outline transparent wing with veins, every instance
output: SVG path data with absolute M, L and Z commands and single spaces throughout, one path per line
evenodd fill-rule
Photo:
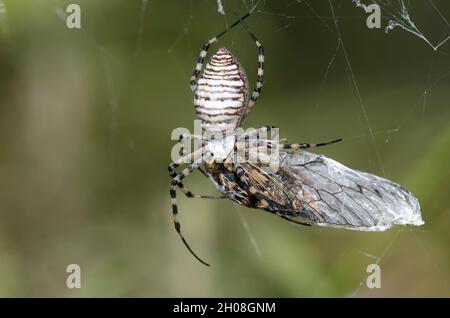
M 341 228 L 364 231 L 383 231 L 394 225 L 414 225 L 418 226 L 424 224 L 422 219 L 418 200 L 408 191 L 392 181 L 367 173 L 351 169 L 327 157 L 303 151 L 294 152 L 280 152 L 280 168 L 275 172 L 270 169 L 246 165 L 246 169 L 250 178 L 264 170 L 265 178 L 263 182 L 260 176 L 252 182 L 259 183 L 260 195 L 270 203 L 266 210 L 273 212 L 280 212 L 291 219 L 321 226 Z

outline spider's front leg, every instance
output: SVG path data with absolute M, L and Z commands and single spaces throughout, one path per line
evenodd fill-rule
M 171 199 L 173 221 L 175 229 L 183 243 L 193 256 L 203 264 L 209 267 L 209 264 L 204 261 L 196 255 L 187 242 L 182 234 L 181 229 L 181 225 L 178 218 L 178 209 L 176 197 L 176 188 L 181 182 L 185 177 L 189 176 L 192 171 L 198 168 L 198 167 L 203 161 L 208 159 L 212 154 L 208 153 L 190 165 L 186 168 L 180 173 L 175 175 L 172 180 L 170 186 L 170 191 L 169 191 Z M 186 157 L 193 158 L 196 153 L 204 150 L 201 147 L 200 149 L 187 156 L 181 158 L 176 162 L 172 163 L 169 168 L 174 169 L 185 162 L 187 160 Z
M 272 125 L 265 125 L 260 127 L 244 133 L 242 136 L 245 137 L 249 137 L 253 135 L 259 135 L 260 132 L 267 132 L 273 130 L 271 129 L 276 129 L 278 128 Z
M 324 146 L 338 142 L 342 141 L 344 139 L 340 138 L 332 141 L 319 143 L 315 144 L 307 143 L 285 144 L 279 144 L 279 149 L 293 150 L 304 149 L 319 147 Z
M 247 132 L 242 135 L 245 141 L 249 141 L 251 136 L 256 135 L 256 141 L 258 146 L 265 145 L 270 148 L 274 148 L 274 144 L 278 144 L 278 148 L 287 150 L 289 149 L 293 150 L 304 149 L 319 147 L 324 146 L 338 142 L 344 140 L 341 138 L 327 142 L 316 143 L 312 144 L 313 143 L 298 143 L 288 144 L 286 138 L 282 138 L 276 143 L 274 143 L 274 140 L 266 139 L 259 138 L 259 132 L 266 132 L 276 128 L 278 128 L 272 125 L 266 125 L 249 132 Z
M 189 198 L 212 199 L 223 199 L 227 197 L 223 195 L 221 196 L 214 196 L 208 195 L 196 194 L 191 191 L 181 182 L 180 181 L 177 185 L 179 189 L 183 192 L 185 196 Z M 183 140 L 186 139 L 190 138 L 191 139 L 195 138 L 199 139 L 202 138 L 194 135 L 184 134 L 179 136 L 179 143 L 181 143 L 181 152 L 182 156 L 190 156 L 185 154 Z M 175 168 L 174 163 L 171 163 L 168 167 L 169 173 L 172 179 L 176 177 L 177 174 Z M 204 175 L 208 177 L 204 170 L 199 166 L 197 169 Z
M 263 139 L 259 139 L 254 142 L 254 143 L 258 145 L 258 147 L 266 147 L 270 149 L 277 147 L 278 147 L 279 150 L 292 150 L 305 149 L 319 147 L 324 146 L 342 141 L 344 139 L 340 138 L 332 141 L 313 144 L 309 143 L 296 143 L 288 144 L 286 138 L 282 138 L 277 142 L 273 143 L 275 142 L 273 140 Z M 262 148 L 258 150 L 263 150 L 263 148 Z
M 269 131 L 272 132 L 272 129 L 277 129 L 276 134 L 277 136 L 278 134 L 278 128 L 272 125 L 265 125 L 258 128 L 247 131 L 241 135 L 237 134 L 237 140 L 240 141 L 246 141 L 250 140 L 254 136 L 256 136 L 256 139 L 260 140 L 260 133 L 267 134 Z M 276 135 L 272 136 L 273 137 Z

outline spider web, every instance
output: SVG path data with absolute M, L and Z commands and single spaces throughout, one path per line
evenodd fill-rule
M 373 165 L 386 177 L 383 156 L 376 142 L 376 138 L 381 135 L 386 136 L 386 140 L 401 131 L 411 115 L 415 112 L 425 110 L 427 106 L 427 100 L 430 93 L 439 83 L 448 77 L 450 70 L 445 70 L 433 78 L 429 76 L 427 83 L 417 94 L 416 101 L 410 109 L 409 114 L 405 114 L 398 124 L 390 129 L 380 131 L 376 130 L 367 110 L 365 97 L 360 88 L 358 78 L 358 74 L 353 68 L 351 54 L 346 45 L 346 35 L 342 33 L 340 24 L 346 17 L 339 15 L 339 9 L 343 2 L 352 4 L 363 20 L 366 16 L 364 12 L 367 5 L 373 2 L 380 6 L 385 24 L 384 29 L 387 37 L 390 33 L 400 30 L 413 35 L 418 39 L 425 42 L 431 49 L 445 56 L 449 56 L 448 49 L 450 34 L 450 26 L 447 17 L 439 8 L 435 1 L 428 0 L 429 7 L 435 12 L 442 25 L 441 35 L 431 40 L 414 21 L 414 11 L 409 1 L 368 1 L 350 0 L 339 2 L 328 0 L 328 12 L 322 12 L 317 9 L 315 2 L 302 0 L 286 1 L 286 7 L 285 12 L 274 12 L 267 8 L 267 1 L 255 1 L 241 0 L 242 8 L 249 10 L 257 5 L 254 15 L 258 18 L 275 18 L 280 21 L 281 27 L 273 29 L 273 35 L 287 30 L 299 22 L 304 22 L 310 20 L 318 21 L 335 39 L 334 49 L 329 52 L 330 58 L 324 68 L 321 84 L 322 88 L 327 81 L 331 71 L 338 63 L 342 63 L 349 81 L 349 89 L 355 97 L 365 130 L 361 135 L 351 136 L 347 140 L 368 137 L 368 142 L 375 154 L 374 160 L 368 157 L 369 165 Z M 87 31 L 82 33 L 97 48 L 104 65 L 104 78 L 107 83 L 111 112 L 110 124 L 111 134 L 111 139 L 115 139 L 117 115 L 120 109 L 120 99 L 117 92 L 117 80 L 114 75 L 114 69 L 124 67 L 122 62 L 107 50 L 98 39 L 92 39 Z M 191 28 L 194 21 L 201 18 L 196 16 L 192 9 L 186 11 L 186 16 L 177 36 L 172 39 L 167 51 L 175 63 L 179 63 L 178 58 L 173 54 L 181 43 L 186 43 L 191 53 L 189 57 L 193 62 L 196 58 L 201 45 L 191 43 Z M 416 239 L 420 240 L 419 231 L 405 230 L 396 230 L 391 239 L 383 248 L 370 251 L 354 251 L 377 264 L 382 264 L 397 241 L 401 236 L 412 235 Z M 245 215 L 237 209 L 237 218 L 248 238 L 249 245 L 253 250 L 259 261 L 263 262 L 265 258 L 265 253 L 258 242 L 260 238 L 254 232 Z M 141 47 L 145 34 L 145 25 L 147 21 L 147 13 L 153 2 L 148 0 L 141 0 L 135 54 L 141 54 Z M 225 25 L 235 18 L 231 15 L 233 10 L 227 10 L 227 2 L 217 1 L 207 2 L 212 14 L 218 14 L 223 15 Z M 64 24 L 66 15 L 60 2 L 54 1 L 51 8 Z M 364 283 L 367 275 L 362 275 L 361 280 L 355 288 L 349 292 L 348 296 L 358 296 L 365 288 Z M 6 10 L 4 4 L 0 1 L 0 28 L 3 33 L 8 28 L 2 25 L 6 19 Z M 293 6 L 299 6 L 308 10 L 310 15 L 294 15 L 290 13 Z M 319 113 L 319 97 L 314 105 L 315 113 Z M 179 78 L 186 78 L 186 74 L 179 73 Z M 361 28 L 366 27 L 361 22 Z M 338 59 L 341 54 L 343 59 Z
M 410 13 L 410 8 L 411 2 L 409 1 L 399 0 L 397 1 L 372 1 L 372 3 L 379 5 L 382 11 L 382 17 L 387 21 L 387 25 L 383 28 L 386 33 L 396 28 L 400 28 L 411 33 L 424 41 L 434 50 L 438 50 L 443 45 L 450 39 L 450 25 L 447 19 L 432 0 L 427 2 L 440 18 L 444 25 L 443 38 L 436 43 L 423 34 L 419 27 L 415 23 Z M 360 0 L 352 0 L 355 5 L 367 12 L 367 4 Z

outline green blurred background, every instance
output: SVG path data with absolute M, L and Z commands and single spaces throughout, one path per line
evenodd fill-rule
M 425 225 L 419 228 L 396 228 L 383 233 L 364 233 L 322 228 L 299 228 L 264 212 L 243 208 L 229 201 L 187 199 L 179 195 L 180 216 L 185 236 L 199 255 L 213 265 L 206 269 L 188 253 L 173 229 L 168 188 L 167 166 L 174 143 L 169 137 L 175 127 L 193 128 L 194 110 L 188 81 L 203 42 L 235 20 L 233 12 L 243 13 L 253 1 L 223 0 L 226 16 L 217 12 L 216 0 L 189 1 L 2 0 L 0 17 L 0 296 L 57 296 L 61 297 L 268 296 L 281 297 L 346 296 L 450 296 L 450 168 L 450 40 L 435 51 L 421 39 L 399 28 L 386 33 L 368 29 L 365 24 L 366 15 L 349 1 L 262 1 L 247 22 L 266 48 L 266 80 L 262 96 L 244 126 L 250 127 L 272 124 L 280 127 L 281 135 L 293 142 L 320 142 L 342 137 L 345 141 L 319 151 L 353 168 L 375 173 L 401 183 L 419 198 Z M 415 23 L 434 44 L 449 35 L 450 5 L 448 1 L 414 1 L 408 9 Z M 245 31 L 239 27 L 220 41 L 238 57 L 253 84 L 255 79 L 257 50 Z M 82 28 L 70 30 L 65 25 L 65 7 L 72 2 L 81 5 Z M 367 265 L 377 262 L 381 265 L 382 289 L 368 289 L 365 284 Z M 216 194 L 210 182 L 197 172 L 185 182 L 195 193 Z M 81 265 L 82 289 L 66 288 L 66 265 L 74 263 Z M 336 30 L 331 8 L 338 22 Z

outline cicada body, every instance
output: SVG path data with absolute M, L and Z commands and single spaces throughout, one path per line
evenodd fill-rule
M 349 168 L 327 157 L 302 150 L 296 151 L 280 152 L 279 168 L 275 170 L 268 166 L 255 163 L 246 163 L 238 164 L 226 169 L 223 164 L 215 164 L 211 166 L 206 165 L 206 172 L 219 191 L 234 201 L 251 208 L 256 208 L 280 215 L 296 223 L 363 231 L 383 231 L 395 225 L 413 225 L 418 226 L 424 224 L 421 216 L 419 202 L 411 193 L 398 184 L 381 177 Z

